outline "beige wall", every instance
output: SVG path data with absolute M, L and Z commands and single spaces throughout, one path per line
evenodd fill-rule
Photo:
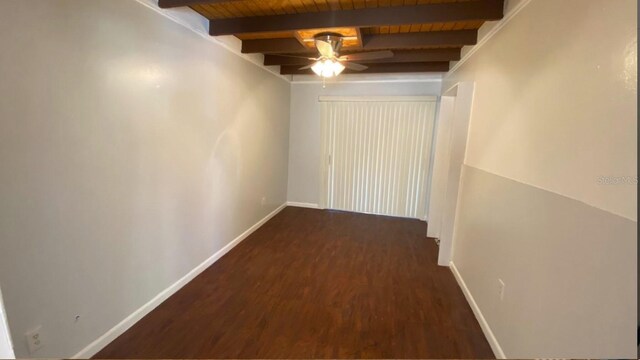
M 636 190 L 637 158 L 636 2 L 632 0 L 532 0 L 455 71 L 444 79 L 443 89 L 462 81 L 474 82 L 475 89 L 454 241 L 454 262 L 507 357 L 636 357 L 636 308 L 637 194 Z M 628 184 L 605 185 L 598 180 L 602 177 L 630 177 Z M 506 283 L 504 301 L 498 296 L 498 278 Z
M 41 324 L 44 347 L 34 357 L 68 357 L 75 354 L 286 201 L 290 88 L 286 81 L 134 1 L 90 0 L 22 0 L 0 2 L 0 164 L 0 280 L 17 356 L 28 356 L 24 332 Z
M 505 354 L 509 358 L 633 358 L 636 350 L 636 275 L 637 223 L 571 199 L 472 167 L 464 166 L 456 230 L 454 262 Z M 500 301 L 498 278 L 505 283 L 504 299 Z

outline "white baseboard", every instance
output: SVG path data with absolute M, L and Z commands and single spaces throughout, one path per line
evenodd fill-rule
M 489 325 L 483 315 L 478 305 L 475 301 L 466 284 L 460 274 L 453 261 L 450 264 L 450 268 L 454 276 L 463 292 L 475 315 L 481 327 L 483 332 L 489 343 L 497 359 L 507 359 L 497 339 L 493 333 Z
M 311 203 L 293 202 L 287 202 L 286 205 L 288 206 L 299 207 L 308 208 L 319 209 L 319 205 L 317 204 Z
M 285 208 L 286 204 L 283 204 L 248 229 L 210 257 L 196 267 L 176 282 L 171 285 L 108 331 L 72 357 L 73 359 L 82 358 L 90 358 L 114 340 L 168 298 L 223 256 L 265 223 Z

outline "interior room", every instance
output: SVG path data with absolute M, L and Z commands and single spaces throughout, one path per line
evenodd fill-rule
M 188 359 L 192 358 L 293 359 L 341 359 L 638 358 L 640 326 L 637 290 L 637 3 L 633 0 L 0 0 L 0 352 L 0 358 Z

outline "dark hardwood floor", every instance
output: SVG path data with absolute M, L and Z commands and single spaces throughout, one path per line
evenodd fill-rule
M 426 223 L 415 220 L 341 212 L 288 207 L 97 354 L 95 358 L 493 358 L 492 352 L 470 308 L 449 269 L 437 266 L 437 247 L 432 239 L 426 239 Z

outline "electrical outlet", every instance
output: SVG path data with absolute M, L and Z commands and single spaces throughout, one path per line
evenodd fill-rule
M 498 287 L 498 292 L 499 298 L 501 301 L 504 300 L 505 287 L 505 283 L 500 279 L 498 279 L 499 286 Z
M 41 334 L 41 326 L 39 326 L 25 333 L 25 336 L 28 344 L 29 354 L 33 354 L 37 351 L 44 346 L 43 340 Z

